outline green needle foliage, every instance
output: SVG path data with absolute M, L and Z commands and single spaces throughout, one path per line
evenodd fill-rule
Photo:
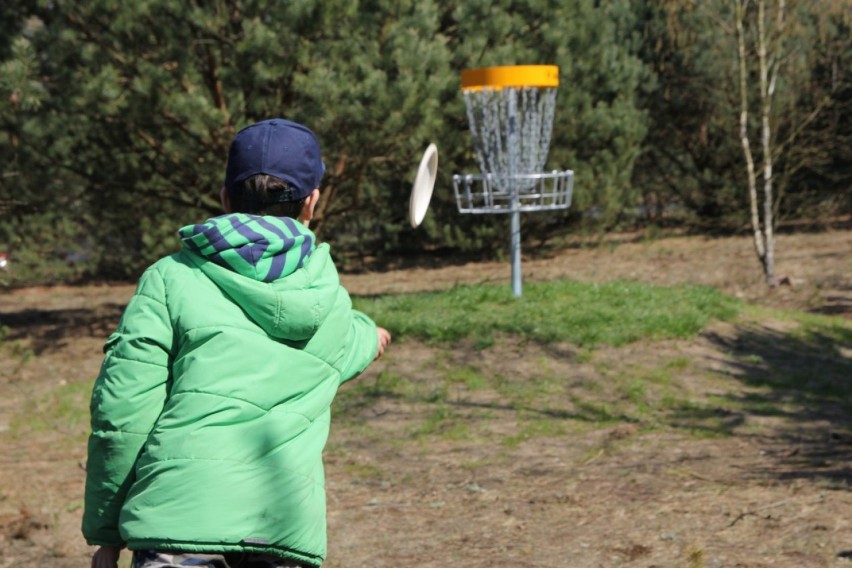
M 0 80 L 0 247 L 10 250 L 10 275 L 20 280 L 61 280 L 70 276 L 56 271 L 70 263 L 74 273 L 131 279 L 156 258 L 177 248 L 176 229 L 218 213 L 217 197 L 229 140 L 238 129 L 259 119 L 281 116 L 309 124 L 320 138 L 328 167 L 315 229 L 339 251 L 373 256 L 431 245 L 485 253 L 502 247 L 503 218 L 459 217 L 451 188 L 451 174 L 476 171 L 460 85 L 460 73 L 466 68 L 490 65 L 557 64 L 564 74 L 553 138 L 553 168 L 575 168 L 587 190 L 578 203 L 593 203 L 627 191 L 631 165 L 644 136 L 643 113 L 635 107 L 634 92 L 646 73 L 633 51 L 634 15 L 627 0 L 613 0 L 600 10 L 594 0 L 473 1 L 469 2 L 364 0 L 204 2 L 168 0 L 36 2 L 32 0 L 10 0 L 0 21 L 0 66 L 10 72 Z M 440 174 L 430 214 L 418 232 L 407 226 L 407 198 L 421 153 L 433 140 L 440 148 Z M 616 199 L 603 209 L 621 208 Z M 564 219 L 548 227 L 565 227 Z
M 448 291 L 356 299 L 355 305 L 368 312 L 398 338 L 411 337 L 440 342 L 471 340 L 478 345 L 486 346 L 492 343 L 495 331 L 545 343 L 565 341 L 588 348 L 603 344 L 617 346 L 644 339 L 688 338 L 698 334 L 712 319 L 731 319 L 740 311 L 740 303 L 710 287 L 692 286 L 661 287 L 622 281 L 600 284 L 592 284 L 568 281 L 526 283 L 523 298 L 514 298 L 507 286 L 487 285 L 460 286 Z
M 547 169 L 575 170 L 575 199 L 571 211 L 527 216 L 524 235 L 549 240 L 585 225 L 601 231 L 635 223 L 637 218 L 662 223 L 685 212 L 709 227 L 729 218 L 739 228 L 744 217 L 743 168 L 733 109 L 730 1 L 686 2 L 667 0 L 398 0 L 265 0 L 190 2 L 175 0 L 5 0 L 0 15 L 0 248 L 11 256 L 5 276 L 11 283 L 67 281 L 82 277 L 133 278 L 154 259 L 177 249 L 176 229 L 219 213 L 217 198 L 230 139 L 239 128 L 260 119 L 281 116 L 309 124 L 319 136 L 328 168 L 314 229 L 341 254 L 375 258 L 427 248 L 492 255 L 503 248 L 505 218 L 457 214 L 451 175 L 478 172 L 459 83 L 462 70 L 493 65 L 556 64 L 561 71 Z M 789 119 L 776 134 L 787 152 L 777 162 L 780 217 L 841 213 L 849 211 L 852 61 L 848 1 L 799 2 L 787 30 L 792 51 L 778 85 L 778 112 Z M 407 225 L 407 200 L 419 158 L 430 141 L 440 148 L 439 174 L 429 214 L 416 232 Z

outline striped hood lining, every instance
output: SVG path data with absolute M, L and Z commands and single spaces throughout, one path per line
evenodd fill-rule
M 276 217 L 234 213 L 213 218 L 202 224 L 188 225 L 178 231 L 184 248 L 236 273 L 261 282 L 272 282 L 289 275 L 301 268 L 316 247 L 316 236 L 301 223 L 288 217 Z

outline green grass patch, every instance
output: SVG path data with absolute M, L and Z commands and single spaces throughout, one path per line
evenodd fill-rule
M 438 404 L 426 418 L 415 432 L 415 436 L 420 437 L 436 436 L 448 440 L 460 440 L 469 438 L 470 434 L 470 425 L 466 420 L 457 416 L 447 404 Z
M 544 437 L 557 437 L 566 435 L 567 429 L 565 421 L 557 419 L 537 417 L 523 420 L 519 423 L 519 430 L 516 434 L 504 437 L 501 441 L 502 445 L 510 448 L 515 447 L 526 440 Z
M 394 399 L 416 414 L 403 426 L 409 437 L 423 442 L 479 439 L 507 450 L 534 438 L 566 436 L 578 430 L 629 424 L 638 432 L 674 430 L 698 439 L 724 437 L 759 426 L 751 417 L 806 418 L 823 415 L 839 429 L 847 429 L 846 423 L 836 418 L 852 408 L 852 325 L 841 318 L 747 306 L 710 288 L 686 286 L 668 288 L 621 282 L 599 285 L 562 281 L 527 285 L 524 297 L 515 299 L 503 286 L 463 286 L 444 292 L 356 299 L 356 305 L 390 329 L 397 338 L 422 338 L 435 353 L 428 374 L 417 369 L 402 371 L 413 376 L 403 377 L 386 371 L 344 395 L 342 408 L 357 411 L 380 400 Z M 669 348 L 657 354 L 654 340 L 695 337 L 713 319 L 732 320 L 734 325 L 707 330 L 695 348 L 673 353 Z M 564 341 L 573 345 L 569 351 L 533 345 Z M 524 357 L 520 364 L 503 366 L 496 356 Z M 639 339 L 643 344 L 625 349 L 599 349 L 601 345 L 621 346 Z
M 675 371 L 682 371 L 687 369 L 690 363 L 690 359 L 686 357 L 678 357 L 667 363 L 665 367 L 668 369 Z
M 348 477 L 364 480 L 374 480 L 379 479 L 385 474 L 377 465 L 361 463 L 346 463 L 342 466 Z
M 831 403 L 852 410 L 852 323 L 842 318 L 754 307 L 749 307 L 745 314 L 748 321 L 739 327 L 733 340 L 718 340 L 719 344 L 733 355 L 737 362 L 737 370 L 746 384 L 773 389 L 776 397 L 792 394 L 799 404 L 816 408 Z M 794 322 L 795 326 L 770 326 L 754 323 L 772 319 L 776 322 Z
M 451 384 L 458 385 L 462 385 L 471 391 L 483 389 L 487 385 L 489 378 L 482 374 L 482 372 L 471 366 L 463 366 L 448 369 L 446 376 L 446 381 Z
M 484 348 L 490 346 L 497 332 L 546 343 L 564 341 L 587 347 L 603 344 L 618 346 L 644 339 L 688 338 L 696 335 L 711 319 L 731 319 L 739 313 L 741 303 L 709 287 L 693 286 L 660 287 L 625 281 L 602 284 L 592 284 L 569 281 L 532 282 L 525 286 L 523 298 L 514 298 L 507 287 L 492 285 L 465 285 L 448 291 L 364 298 L 355 298 L 355 305 L 393 332 L 397 338 L 413 337 L 436 342 L 451 342 L 468 339 Z
M 494 375 L 491 380 L 491 385 L 510 405 L 518 408 L 531 405 L 541 400 L 546 400 L 561 393 L 564 380 L 558 377 L 541 375 L 527 377 L 522 380 L 517 380 L 501 375 Z
M 748 318 L 757 321 L 771 319 L 794 322 L 799 325 L 795 329 L 789 332 L 792 337 L 807 341 L 819 341 L 842 344 L 852 347 L 852 322 L 842 317 L 787 310 L 778 310 L 756 305 L 745 305 L 743 312 Z

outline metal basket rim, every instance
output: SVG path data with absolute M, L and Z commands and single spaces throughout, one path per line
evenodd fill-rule
M 453 174 L 453 180 L 461 179 L 466 180 L 480 181 L 489 180 L 515 180 L 513 179 L 525 180 L 548 179 L 553 178 L 568 177 L 574 174 L 574 170 L 553 170 L 549 172 L 529 173 L 501 174 L 495 173 L 483 173 Z

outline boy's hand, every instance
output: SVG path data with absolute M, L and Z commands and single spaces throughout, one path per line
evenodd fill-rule
M 117 568 L 121 547 L 111 546 L 100 546 L 93 555 L 92 559 L 91 568 Z
M 381 327 L 377 327 L 378 339 L 378 351 L 375 359 L 379 359 L 383 354 L 384 350 L 390 343 L 392 338 L 389 332 L 385 329 Z

